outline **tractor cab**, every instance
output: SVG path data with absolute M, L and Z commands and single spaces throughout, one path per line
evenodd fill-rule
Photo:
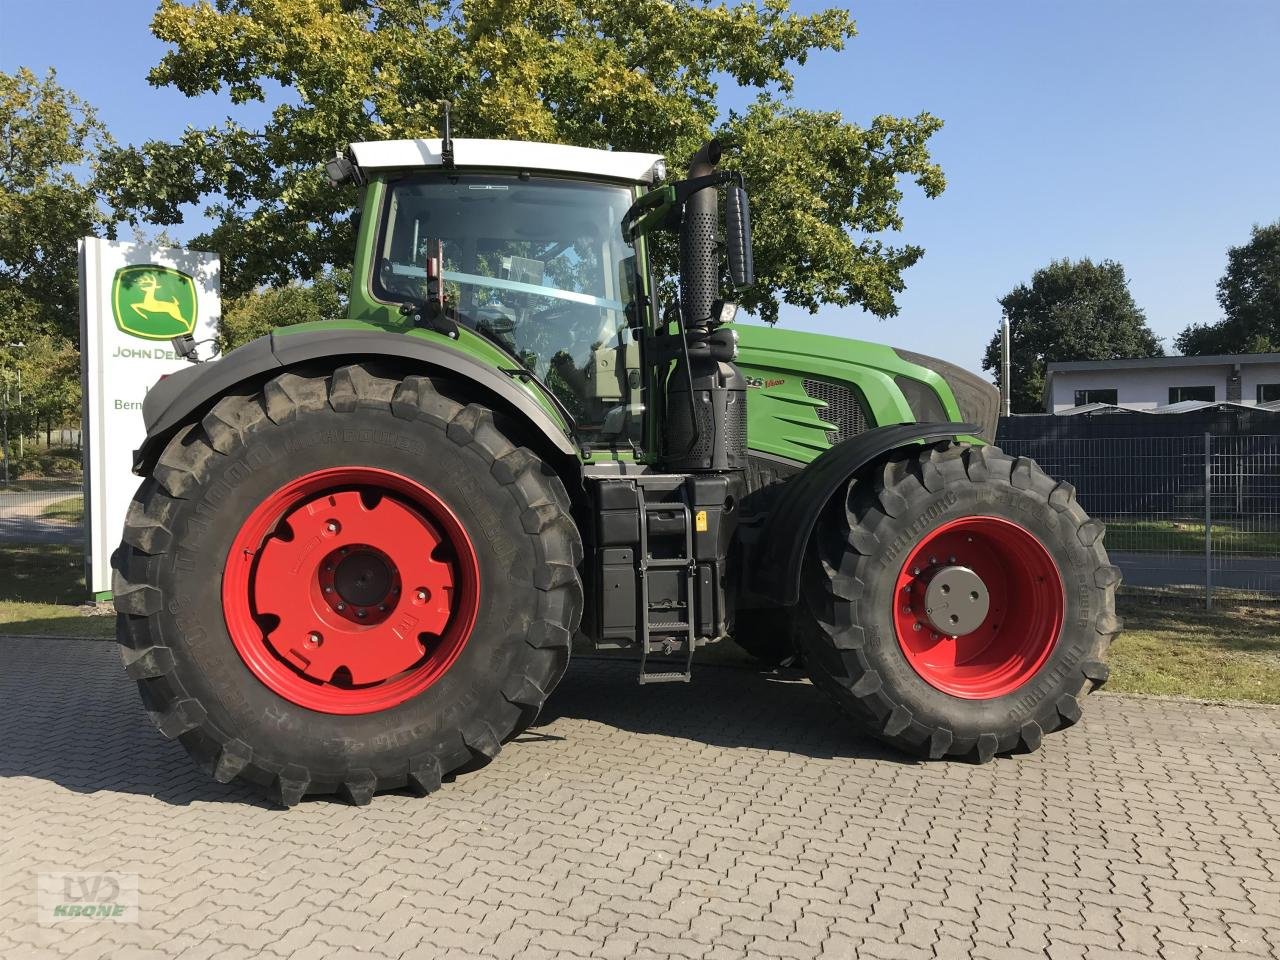
M 414 140 L 353 144 L 349 151 L 349 175 L 365 180 L 361 263 L 364 283 L 353 284 L 351 319 L 369 319 L 395 306 L 419 326 L 448 335 L 464 348 L 479 337 L 508 355 L 509 367 L 550 393 L 582 443 L 604 447 L 642 445 L 645 376 L 641 366 L 640 329 L 646 325 L 650 283 L 643 237 L 625 237 L 620 227 L 629 208 L 666 173 L 661 156 L 511 141 L 456 139 L 448 146 L 441 140 Z

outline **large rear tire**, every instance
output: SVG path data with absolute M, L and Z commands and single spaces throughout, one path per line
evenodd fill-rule
M 1028 458 L 1010 458 L 996 448 L 947 444 L 904 454 L 857 478 L 827 506 L 810 543 L 803 572 L 796 633 L 813 681 L 834 697 L 860 727 L 892 745 L 930 758 L 965 757 L 985 763 L 998 753 L 1038 749 L 1043 735 L 1078 721 L 1081 699 L 1107 679 L 1106 650 L 1122 626 L 1114 611 L 1114 595 L 1121 573 L 1109 563 L 1102 545 L 1103 525 L 1085 515 L 1070 484 L 1053 482 Z
M 533 720 L 565 669 L 582 609 L 581 544 L 563 484 L 531 451 L 511 443 L 485 406 L 457 403 L 426 377 L 388 378 L 355 364 L 324 376 L 283 373 L 252 394 L 223 397 L 203 419 L 176 434 L 132 501 L 115 565 L 114 597 L 125 664 L 161 734 L 178 740 L 219 782 L 241 778 L 260 785 L 285 806 L 309 794 L 337 793 L 360 805 L 378 790 L 406 787 L 425 795 L 454 771 L 486 762 Z

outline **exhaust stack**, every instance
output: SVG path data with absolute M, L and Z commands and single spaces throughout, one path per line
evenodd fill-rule
M 719 294 L 721 270 L 718 191 L 710 184 L 692 193 L 684 203 L 680 228 L 680 302 L 685 348 L 668 380 L 664 419 L 663 468 L 675 472 L 722 472 L 744 470 L 746 463 L 746 381 L 734 364 L 737 338 L 733 330 L 718 329 L 720 317 L 711 315 Z M 719 141 L 711 140 L 693 155 L 688 180 L 712 175 L 722 155 Z

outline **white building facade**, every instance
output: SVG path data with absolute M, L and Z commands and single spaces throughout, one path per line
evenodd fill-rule
M 1052 362 L 1047 365 L 1044 400 L 1046 412 L 1058 414 L 1089 404 L 1105 404 L 1140 410 L 1150 410 L 1185 401 L 1229 402 L 1250 405 L 1280 402 L 1280 354 L 1234 355 L 1142 358 L 1094 361 Z

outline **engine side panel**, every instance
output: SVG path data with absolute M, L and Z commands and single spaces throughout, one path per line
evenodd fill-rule
M 748 443 L 749 451 L 807 464 L 837 444 L 871 429 L 907 423 L 972 422 L 982 426 L 988 442 L 993 438 L 998 392 L 979 378 L 949 364 L 877 344 L 810 333 L 739 324 L 739 367 L 748 381 Z

